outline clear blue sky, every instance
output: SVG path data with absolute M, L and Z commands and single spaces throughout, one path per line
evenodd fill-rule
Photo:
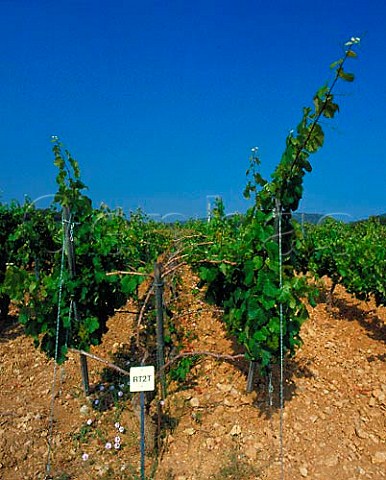
M 329 64 L 341 56 L 344 42 L 354 35 L 362 38 L 358 59 L 352 61 L 350 70 L 357 76 L 354 84 L 343 84 L 338 88 L 340 109 L 337 119 L 325 124 L 326 142 L 324 148 L 311 159 L 314 169 L 305 181 L 305 194 L 299 211 L 324 213 L 341 212 L 356 218 L 386 212 L 386 4 L 385 0 L 350 1 L 334 0 L 294 1 L 210 0 L 181 1 L 121 0 L 98 1 L 0 0 L 1 100 L 0 150 L 1 154 L 0 201 L 23 200 L 25 193 L 32 199 L 54 193 L 56 172 L 51 151 L 50 135 L 58 135 L 80 164 L 83 177 L 95 206 L 103 201 L 112 207 L 122 206 L 126 212 L 141 207 L 147 214 L 177 212 L 191 216 L 205 216 L 206 195 L 222 195 L 228 212 L 246 209 L 242 195 L 251 147 L 258 146 L 264 175 L 269 176 L 280 159 L 286 135 L 300 120 L 302 107 L 309 104 L 316 89 L 331 78 Z

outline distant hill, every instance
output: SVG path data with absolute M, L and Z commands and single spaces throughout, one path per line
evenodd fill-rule
M 318 224 L 322 218 L 326 216 L 325 214 L 303 213 L 299 213 L 297 212 L 293 214 L 293 218 L 300 223 L 305 223 Z M 386 213 L 383 214 L 375 216 L 369 218 L 378 218 L 382 224 L 386 224 Z M 364 218 L 359 221 L 366 221 L 368 218 Z M 351 221 L 347 222 L 351 224 Z M 357 222 L 357 219 L 356 221 L 353 222 Z
M 326 217 L 326 214 L 311 213 L 307 213 L 295 212 L 292 217 L 298 222 L 302 224 L 303 223 L 318 224 L 322 219 Z M 386 224 L 386 213 L 374 217 L 380 219 L 381 223 Z M 183 225 L 183 224 L 192 219 L 186 220 L 182 220 L 172 220 L 166 223 L 172 224 L 177 222 Z M 207 222 L 207 218 L 197 218 L 196 221 Z M 353 220 L 347 222 L 347 218 L 343 218 L 344 223 L 345 222 L 349 223 Z M 366 218 L 359 221 L 365 221 L 368 219 Z M 239 214 L 242 218 L 244 214 Z M 230 216 L 234 216 L 231 213 Z M 353 222 L 358 221 L 357 219 Z
M 378 218 L 382 224 L 386 224 L 386 213 L 379 215 L 374 218 Z
M 323 214 L 309 213 L 304 213 L 294 212 L 293 217 L 297 222 L 302 223 L 306 223 L 317 224 L 324 216 Z

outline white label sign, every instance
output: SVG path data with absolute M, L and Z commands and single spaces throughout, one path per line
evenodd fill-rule
M 154 366 L 145 366 L 141 367 L 130 367 L 130 392 L 154 391 L 155 387 L 155 370 Z

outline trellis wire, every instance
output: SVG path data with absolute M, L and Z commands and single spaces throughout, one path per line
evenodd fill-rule
M 280 447 L 279 457 L 280 463 L 280 476 L 281 480 L 284 480 L 284 444 L 283 440 L 284 406 L 284 330 L 283 307 L 282 301 L 279 304 L 280 332 L 280 389 L 279 393 L 280 411 L 280 427 L 279 425 Z M 280 202 L 277 200 L 276 208 L 278 216 L 278 237 L 279 259 L 279 287 L 281 291 L 283 287 L 283 269 L 282 246 L 282 208 Z
M 58 291 L 58 305 L 56 323 L 56 325 L 54 368 L 51 392 L 50 415 L 49 421 L 48 444 L 48 449 L 46 469 L 46 479 L 51 471 L 51 460 L 52 444 L 53 430 L 54 414 L 55 392 L 55 388 L 57 372 L 57 364 L 59 345 L 60 322 L 61 314 L 61 304 L 63 285 L 63 278 L 65 258 L 65 249 L 66 235 L 64 225 L 65 223 L 64 214 L 63 212 L 62 221 L 63 228 L 62 251 L 60 273 Z
M 59 282 L 58 307 L 57 316 L 55 347 L 55 360 L 52 387 L 49 428 L 48 443 L 48 456 L 46 468 L 46 479 L 48 479 L 51 468 L 51 459 L 54 412 L 55 389 L 57 370 L 57 363 L 59 343 L 61 308 L 61 303 L 63 283 L 63 277 L 65 256 L 66 236 L 66 228 L 63 228 L 63 235 L 61 264 Z M 281 471 L 280 476 L 281 480 L 284 480 L 284 444 L 283 440 L 284 387 L 284 329 L 283 306 L 280 301 L 279 306 L 280 330 L 280 387 L 279 394 L 280 416 L 279 437 L 280 435 L 280 451 L 279 455 Z M 282 212 L 280 203 L 277 201 L 276 208 L 277 215 L 279 262 L 279 286 L 282 290 L 283 284 L 282 234 Z M 269 394 L 269 403 L 272 404 L 272 373 L 270 373 L 268 390 Z M 72 241 L 73 229 L 73 225 L 70 221 L 65 219 L 63 214 L 62 222 L 64 227 L 65 223 L 70 224 L 70 241 Z M 71 299 L 69 316 L 73 310 L 77 321 L 77 315 L 76 306 Z M 158 283 L 153 285 L 159 287 L 163 286 L 163 283 Z M 69 255 L 69 262 L 74 260 L 73 256 Z M 252 378 L 254 368 L 252 368 L 252 374 Z
M 156 312 L 156 321 L 157 343 L 157 368 L 160 375 L 160 383 L 162 400 L 166 397 L 166 382 L 164 368 L 164 325 L 163 310 L 164 306 L 163 291 L 164 283 L 162 277 L 162 264 L 158 263 L 155 263 L 154 268 L 154 281 L 153 286 L 155 290 Z

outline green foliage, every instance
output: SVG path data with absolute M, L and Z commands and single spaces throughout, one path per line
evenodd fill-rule
M 255 210 L 253 215 L 248 215 L 241 226 L 235 226 L 232 219 L 223 219 L 222 228 L 208 224 L 206 235 L 208 240 L 214 239 L 209 246 L 205 246 L 202 250 L 196 249 L 191 262 L 196 265 L 202 284 L 207 285 L 206 298 L 224 308 L 224 319 L 229 332 L 245 347 L 247 358 L 260 362 L 263 369 L 271 363 L 277 361 L 279 353 L 280 327 L 279 301 L 282 305 L 285 320 L 283 328 L 285 349 L 293 353 L 300 342 L 299 330 L 302 323 L 307 317 L 307 312 L 301 300 L 310 291 L 305 278 L 294 277 L 292 268 L 285 264 L 283 270 L 283 285 L 280 287 L 279 264 L 279 251 L 273 218 L 267 217 L 263 212 Z M 221 247 L 216 239 L 219 231 L 222 231 Z
M 0 321 L 5 320 L 7 316 L 10 298 L 5 289 L 4 284 L 6 274 L 7 266 L 12 260 L 12 238 L 16 229 L 23 219 L 23 208 L 18 204 L 13 202 L 9 205 L 0 204 L 0 282 Z
M 170 246 L 171 230 L 148 220 L 140 211 L 132 213 L 128 220 L 120 210 L 111 210 L 103 205 L 98 209 L 93 208 L 90 200 L 83 192 L 86 188 L 81 179 L 79 165 L 56 138 L 53 146 L 54 162 L 58 169 L 57 182 L 58 188 L 53 205 L 47 211 L 36 210 L 33 204 L 7 206 L 0 205 L 0 238 L 4 246 L 0 253 L 0 300 L 6 304 L 12 297 L 20 306 L 20 321 L 39 346 L 50 356 L 57 356 L 59 362 L 64 361 L 68 348 L 88 349 L 101 341 L 108 317 L 131 296 L 135 297 L 139 285 L 152 268 L 160 253 Z M 185 240 L 191 250 L 190 259 L 206 288 L 207 299 L 221 305 L 228 330 L 244 346 L 247 358 L 260 362 L 263 369 L 279 359 L 281 338 L 285 353 L 293 353 L 300 342 L 300 327 L 308 315 L 302 299 L 308 297 L 311 301 L 313 294 L 304 277 L 296 275 L 294 267 L 300 263 L 301 235 L 291 217 L 303 196 L 303 181 L 305 174 L 312 171 L 310 156 L 322 147 L 325 137 L 321 122 L 333 118 L 339 110 L 333 93 L 336 83 L 341 80 L 352 82 L 354 75 L 345 71 L 346 61 L 356 57 L 353 47 L 359 42 L 354 38 L 347 42 L 344 56 L 331 65 L 336 75 L 330 85 L 324 85 L 315 92 L 311 106 L 304 108 L 302 117 L 295 130 L 288 134 L 280 162 L 267 182 L 258 171 L 260 161 L 254 149 L 247 174 L 249 179 L 244 195 L 255 201 L 245 216 L 226 217 L 223 203 L 217 202 L 210 223 L 191 222 L 184 227 L 194 233 Z M 334 281 L 350 277 L 347 288 L 363 296 L 374 294 L 379 302 L 384 302 L 383 278 L 384 266 L 384 248 L 371 255 L 358 250 L 358 245 L 351 245 L 356 257 L 358 275 L 348 274 L 353 268 L 318 248 L 315 254 L 312 245 L 305 246 L 311 258 L 319 259 L 324 270 L 335 276 Z M 375 264 L 371 287 L 361 285 L 361 278 L 367 278 L 368 263 L 361 264 L 366 257 Z M 191 359 L 183 359 L 174 373 L 180 377 L 186 376 Z M 342 253 L 344 245 L 336 231 L 336 240 L 329 246 Z M 105 275 L 115 271 L 132 271 L 143 275 Z M 60 325 L 57 331 L 58 307 L 60 314 Z
M 80 178 L 80 170 L 77 163 L 59 141 L 55 140 L 53 147 L 55 163 L 59 171 L 56 178 L 58 187 L 53 206 L 46 210 L 36 210 L 32 204 L 25 205 L 24 221 L 16 223 L 9 236 L 13 243 L 11 251 L 7 256 L 14 262 L 3 274 L 2 291 L 18 303 L 20 310 L 19 320 L 38 345 L 51 357 L 57 356 L 58 363 L 64 361 L 69 347 L 87 350 L 93 345 L 98 344 L 107 328 L 107 321 L 117 308 L 123 305 L 129 297 L 135 297 L 139 285 L 152 265 L 147 264 L 156 260 L 166 241 L 140 213 L 133 214 L 128 221 L 120 210 L 113 211 L 103 205 L 98 209 L 93 209 L 91 201 L 82 191 L 86 188 Z M 145 275 L 122 276 L 116 275 L 106 276 L 107 272 L 134 270 Z M 60 312 L 60 324 L 57 332 L 58 307 Z
M 65 473 L 61 473 L 52 478 L 52 480 L 71 480 L 71 478 L 74 478 L 69 474 Z M 48 478 L 47 480 L 49 480 Z
M 184 382 L 193 367 L 197 363 L 198 357 L 196 356 L 187 356 L 182 358 L 171 367 L 169 373 L 170 379 L 179 382 Z
M 198 228 L 203 237 L 201 246 L 192 249 L 191 263 L 196 267 L 202 283 L 207 287 L 207 298 L 224 308 L 224 319 L 229 332 L 244 346 L 248 358 L 260 363 L 262 370 L 277 361 L 280 354 L 280 338 L 282 334 L 284 351 L 292 354 L 300 343 L 300 327 L 308 315 L 303 300 L 306 296 L 313 302 L 314 293 L 308 285 L 305 277 L 296 275 L 294 267 L 300 242 L 299 232 L 292 220 L 292 214 L 297 208 L 303 193 L 303 177 L 313 169 L 308 158 L 320 149 L 324 142 L 324 133 L 320 122 L 322 118 L 331 119 L 340 109 L 334 98 L 333 89 L 339 79 L 348 80 L 352 77 L 343 70 L 346 60 L 354 55 L 350 44 L 343 58 L 334 65 L 336 72 L 331 86 L 325 85 L 318 89 L 313 99 L 313 105 L 303 109 L 303 115 L 296 129 L 288 134 L 281 159 L 270 180 L 266 181 L 257 170 L 260 162 L 254 147 L 248 172 L 249 180 L 244 193 L 247 198 L 254 198 L 254 204 L 248 211 L 245 217 L 237 219 L 225 217 L 223 207 L 216 209 L 213 221 Z
M 375 218 L 362 222 L 347 224 L 329 218 L 320 225 L 306 225 L 301 247 L 298 251 L 297 268 L 303 271 L 309 271 L 319 277 L 326 275 L 332 279 L 334 285 L 339 283 L 345 286 L 348 292 L 354 294 L 358 299 L 366 300 L 373 296 L 378 305 L 386 305 L 386 225 L 382 225 L 379 219 Z
M 245 456 L 241 452 L 240 446 L 236 443 L 229 452 L 226 452 L 227 457 L 225 458 L 222 466 L 218 472 L 213 476 L 213 480 L 245 480 L 253 478 L 256 479 L 261 478 L 261 472 L 255 465 L 248 462 Z M 239 442 L 238 438 L 235 442 Z

